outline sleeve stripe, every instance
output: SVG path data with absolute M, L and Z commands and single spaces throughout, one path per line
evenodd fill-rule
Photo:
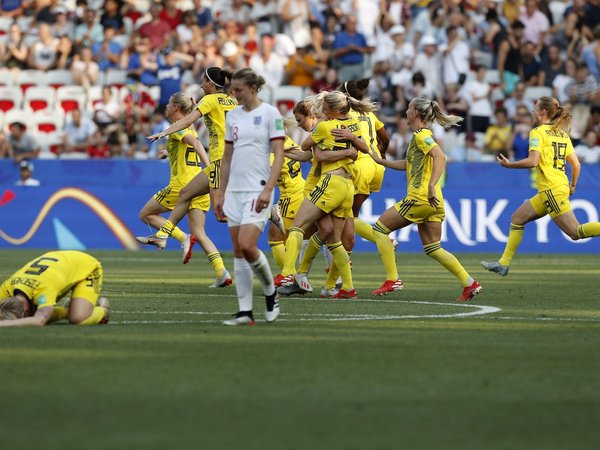
M 285 140 L 285 136 L 281 137 L 283 136 L 276 136 L 278 137 L 274 137 L 270 139 L 270 141 L 283 140 Z

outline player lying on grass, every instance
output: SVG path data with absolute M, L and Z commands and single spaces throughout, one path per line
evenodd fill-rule
M 0 327 L 29 326 L 42 326 L 50 322 L 67 318 L 71 324 L 91 325 L 107 323 L 109 318 L 109 303 L 107 299 L 99 296 L 102 290 L 103 270 L 100 262 L 88 254 L 77 251 L 52 251 L 42 255 L 27 263 L 0 286 Z M 58 306 L 57 302 L 70 292 L 71 296 L 68 306 Z

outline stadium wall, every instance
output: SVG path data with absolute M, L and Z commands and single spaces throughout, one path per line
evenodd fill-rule
M 41 181 L 41 187 L 19 187 L 15 185 L 19 170 L 14 162 L 4 159 L 0 164 L 0 248 L 124 249 L 139 250 L 133 236 L 150 234 L 154 231 L 139 220 L 138 213 L 147 200 L 168 182 L 168 164 L 161 161 L 103 160 L 72 161 L 68 160 L 36 160 L 34 177 Z M 449 251 L 466 252 L 501 252 L 506 241 L 512 212 L 526 199 L 535 194 L 529 171 L 504 169 L 492 163 L 453 163 L 448 165 L 444 189 L 447 217 L 444 226 L 444 245 Z M 547 217 L 526 227 L 525 237 L 519 251 L 533 253 L 600 253 L 600 239 L 571 242 Z M 600 206 L 600 166 L 584 165 L 578 188 L 571 202 L 580 222 L 598 221 Z M 372 195 L 362 208 L 362 218 L 373 223 L 384 210 L 402 198 L 406 190 L 405 173 L 388 170 L 381 192 Z M 217 222 L 210 212 L 207 218 L 207 231 L 220 250 L 232 250 L 227 227 Z M 393 234 L 400 243 L 399 251 L 413 252 L 422 250 L 416 228 L 411 227 Z M 375 251 L 374 245 L 357 237 L 355 251 Z M 262 249 L 268 249 L 265 232 L 261 240 Z M 177 249 L 178 243 L 171 239 L 168 248 Z M 182 228 L 187 231 L 187 222 L 182 222 Z

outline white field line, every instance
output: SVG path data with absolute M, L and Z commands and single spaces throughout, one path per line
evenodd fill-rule
M 462 318 L 495 313 L 502 310 L 496 307 L 481 305 L 415 301 L 369 300 L 366 299 L 361 301 L 378 302 L 387 302 L 413 304 L 434 305 L 464 308 L 474 308 L 474 311 L 445 314 L 401 315 L 385 314 L 386 315 L 372 314 L 343 314 L 321 313 L 294 313 L 290 314 L 282 313 L 278 321 L 292 321 L 296 322 L 303 321 L 312 322 L 321 321 L 354 321 L 377 320 L 395 320 L 441 318 Z M 161 321 L 135 320 L 126 320 L 122 321 L 111 321 L 110 324 L 154 324 L 159 323 L 163 324 L 186 323 L 220 323 L 222 320 L 165 320 Z M 224 312 L 180 311 L 178 312 L 167 312 L 167 314 L 178 315 L 190 315 L 201 316 L 218 315 L 226 318 L 230 313 Z M 164 314 L 166 312 L 158 311 L 116 311 L 114 313 L 143 315 Z M 317 299 L 321 301 L 327 301 L 327 299 Z M 357 300 L 351 300 L 353 303 Z

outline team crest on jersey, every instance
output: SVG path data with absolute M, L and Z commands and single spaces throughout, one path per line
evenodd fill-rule
M 260 126 L 262 122 L 262 116 L 254 116 L 253 121 L 253 122 L 255 126 Z

